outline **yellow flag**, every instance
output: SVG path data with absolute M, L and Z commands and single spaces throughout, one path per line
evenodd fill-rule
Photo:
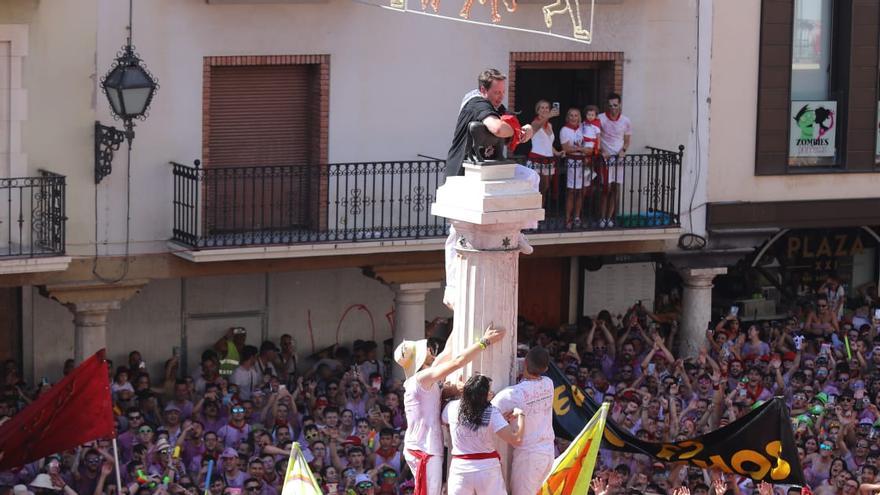
M 319 486 L 310 468 L 298 443 L 294 442 L 291 447 L 291 451 L 282 489 L 282 495 L 322 495 L 322 491 Z
M 566 450 L 555 460 L 551 470 L 537 495 L 580 495 L 588 492 L 605 425 L 609 405 L 604 403 Z

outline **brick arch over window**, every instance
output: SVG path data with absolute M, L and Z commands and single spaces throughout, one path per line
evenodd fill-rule
M 508 91 L 508 108 L 516 108 L 516 75 L 517 69 L 599 69 L 600 75 L 600 94 L 604 95 L 613 91 L 622 95 L 623 87 L 623 74 L 624 52 L 511 52 L 510 57 Z

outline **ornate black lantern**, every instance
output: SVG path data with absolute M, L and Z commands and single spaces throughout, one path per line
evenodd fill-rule
M 123 132 L 111 126 L 105 126 L 96 121 L 95 126 L 95 183 L 99 183 L 105 176 L 110 174 L 112 167 L 113 152 L 118 150 L 123 140 L 127 140 L 130 148 L 134 135 L 134 119 L 145 120 L 152 99 L 159 86 L 157 81 L 147 69 L 141 65 L 141 60 L 135 52 L 132 43 L 132 7 L 130 2 L 129 36 L 125 45 L 119 53 L 110 70 L 101 81 L 102 90 L 107 97 L 114 117 L 122 120 L 124 127 Z
M 122 53 L 115 61 L 113 66 L 102 81 L 102 88 L 107 97 L 114 115 L 123 120 L 127 130 L 132 126 L 131 121 L 135 119 L 145 119 L 147 111 L 158 86 L 157 82 L 147 70 L 140 65 L 140 60 L 134 52 L 130 44 L 124 47 Z

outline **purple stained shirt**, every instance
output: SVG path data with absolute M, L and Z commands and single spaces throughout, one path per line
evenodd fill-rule
M 236 449 L 242 440 L 246 440 L 251 430 L 251 426 L 245 423 L 245 425 L 240 429 L 228 424 L 220 428 L 217 432 L 218 438 L 223 442 L 225 447 Z
M 120 454 L 120 461 L 124 464 L 131 461 L 132 451 L 136 438 L 135 434 L 130 428 L 129 430 L 121 434 L 117 438 Z
M 243 488 L 244 482 L 248 477 L 245 472 L 239 471 L 236 476 L 230 476 L 224 471 L 221 475 L 228 487 L 235 488 Z
M 181 411 L 180 414 L 181 422 L 185 419 L 191 419 L 192 413 L 194 406 L 192 402 L 188 400 L 181 402 L 175 401 L 177 400 L 172 400 L 171 403 L 178 407 Z
M 228 419 L 223 415 L 219 415 L 216 419 L 212 420 L 208 418 L 202 414 L 199 420 L 203 425 L 205 431 L 209 431 L 217 433 L 219 429 L 226 425 L 228 423 Z

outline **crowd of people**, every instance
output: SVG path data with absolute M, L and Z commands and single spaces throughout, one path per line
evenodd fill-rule
M 520 476 L 511 487 L 542 479 L 552 459 L 567 447 L 567 441 L 553 437 L 552 426 L 525 423 L 532 413 L 520 406 L 523 395 L 546 398 L 549 379 L 541 376 L 550 360 L 597 402 L 611 402 L 610 418 L 643 441 L 678 441 L 725 426 L 772 396 L 782 395 L 788 404 L 799 455 L 808 484 L 816 494 L 876 493 L 880 451 L 880 321 L 871 307 L 858 303 L 849 310 L 835 283 L 823 285 L 811 309 L 779 321 L 744 323 L 731 313 L 710 327 L 697 357 L 677 357 L 678 331 L 676 313 L 655 314 L 636 304 L 624 316 L 602 312 L 576 326 L 542 330 L 522 320 L 517 332 L 522 378 L 518 387 L 490 396 L 491 377 L 472 376 L 459 393 L 461 400 L 448 405 L 436 385 L 500 338 L 504 330 L 488 329 L 482 340 L 455 357 L 444 351 L 446 320 L 437 319 L 427 326 L 428 341 L 409 342 L 393 353 L 389 342 L 363 342 L 336 347 L 313 362 L 303 362 L 290 335 L 252 347 L 243 328 L 233 328 L 201 356 L 200 371 L 189 376 L 179 369 L 177 357 L 168 359 L 165 376 L 157 380 L 148 374 L 138 351 L 130 352 L 128 362 L 112 369 L 112 389 L 123 490 L 130 495 L 191 494 L 204 491 L 209 460 L 216 466 L 207 489 L 214 495 L 277 495 L 280 491 L 292 442 L 299 441 L 312 470 L 327 494 L 408 494 L 414 492 L 419 463 L 423 461 L 427 493 L 440 493 L 444 447 L 439 423 L 463 433 L 451 439 L 452 465 L 446 479 L 457 486 L 488 486 L 495 458 L 472 458 L 482 445 L 491 445 L 495 434 L 518 448 L 529 445 L 511 476 Z M 117 494 L 111 439 L 104 439 L 0 474 L 0 485 L 15 494 L 64 492 L 68 495 Z M 668 494 L 683 487 L 701 494 L 720 487 L 734 495 L 760 489 L 744 477 L 708 472 L 692 466 L 669 465 L 644 456 L 602 450 L 595 475 L 613 493 Z M 46 389 L 46 384 L 27 387 L 19 378 L 16 362 L 6 362 L 0 416 L 5 421 Z M 402 365 L 407 380 L 393 379 L 393 367 Z
M 279 495 L 293 442 L 298 442 L 323 492 L 329 495 L 441 495 L 501 493 L 533 495 L 569 441 L 555 436 L 552 424 L 554 385 L 545 375 L 551 362 L 595 401 L 611 403 L 610 419 L 642 440 L 657 442 L 687 439 L 726 426 L 773 396 L 783 396 L 790 409 L 792 428 L 808 485 L 816 495 L 857 495 L 880 492 L 878 474 L 880 451 L 880 319 L 876 299 L 850 299 L 840 281 L 830 278 L 818 288 L 800 291 L 809 305 L 781 320 L 743 322 L 734 310 L 708 328 L 696 356 L 679 356 L 678 307 L 655 313 L 637 303 L 619 316 L 605 310 L 570 327 L 539 328 L 521 319 L 517 329 L 487 328 L 481 339 L 456 354 L 446 342 L 452 324 L 441 317 L 425 325 L 425 339 L 400 343 L 364 341 L 334 346 L 309 359 L 298 353 L 293 335 L 255 345 L 244 328 L 231 328 L 201 355 L 197 372 L 182 369 L 176 352 L 166 361 L 162 377 L 151 377 L 139 351 L 130 351 L 127 362 L 111 368 L 111 390 L 118 435 L 115 449 L 111 439 L 103 439 L 0 473 L 0 495 L 198 495 Z M 664 463 L 642 455 L 601 450 L 594 476 L 594 494 L 706 495 L 770 494 L 775 488 L 743 477 L 681 464 Z M 497 70 L 482 73 L 476 95 L 465 95 L 450 161 L 456 174 L 465 153 L 467 124 L 478 119 L 500 138 L 519 132 L 524 142 L 546 127 L 540 121 L 516 131 L 499 117 L 504 77 Z M 498 390 L 490 376 L 474 375 L 449 385 L 446 380 L 511 331 L 516 331 L 519 378 L 513 386 Z M 46 380 L 31 386 L 23 382 L 18 362 L 6 361 L 3 370 L 0 423 L 8 420 L 51 386 Z M 620 96 L 612 95 L 605 118 L 594 124 L 596 108 L 587 108 L 588 132 L 601 143 L 614 142 L 609 129 L 620 125 L 617 154 L 625 153 L 629 134 L 620 113 Z M 569 109 L 562 152 L 594 153 L 597 145 L 585 146 L 580 111 Z M 513 446 L 511 477 L 506 484 L 495 446 L 498 439 Z M 547 102 L 538 103 L 539 118 L 553 114 Z M 576 221 L 579 207 L 575 201 L 569 220 Z M 447 450 L 451 461 L 444 475 Z M 801 487 L 784 489 L 801 494 Z M 65 375 L 74 368 L 68 360 Z

